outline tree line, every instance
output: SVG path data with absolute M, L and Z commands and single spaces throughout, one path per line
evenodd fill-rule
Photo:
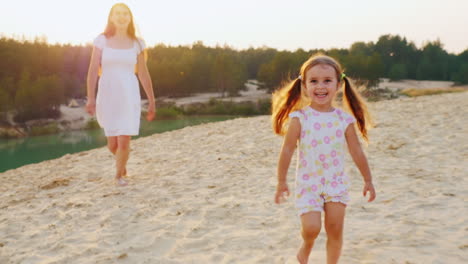
M 348 76 L 366 83 L 371 87 L 377 83 L 380 78 L 385 77 L 394 80 L 406 79 L 427 80 L 445 80 L 464 84 L 468 83 L 468 49 L 459 54 L 451 54 L 444 50 L 443 45 L 440 41 L 427 42 L 420 50 L 413 43 L 398 35 L 383 35 L 375 42 L 356 42 L 348 49 L 310 50 L 282 51 L 266 47 L 237 50 L 228 46 L 206 47 L 201 41 L 189 46 L 169 46 L 161 44 L 148 48 L 148 68 L 154 84 L 156 96 L 185 96 L 202 92 L 220 92 L 224 96 L 234 96 L 244 89 L 244 85 L 248 79 L 258 79 L 266 90 L 272 91 L 286 78 L 296 76 L 302 63 L 313 53 L 320 52 L 334 57 L 342 63 Z M 84 98 L 86 94 L 86 77 L 92 46 L 60 45 L 48 45 L 45 40 L 23 41 L 2 37 L 0 41 L 0 106 L 1 120 L 5 120 L 5 113 L 12 110 L 16 112 L 16 117 L 19 122 L 36 118 L 55 117 L 59 114 L 58 107 L 72 98 Z

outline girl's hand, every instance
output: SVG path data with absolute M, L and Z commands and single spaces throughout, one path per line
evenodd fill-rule
M 288 186 L 286 182 L 282 183 L 278 183 L 276 192 L 275 197 L 275 203 L 278 204 L 285 201 L 286 199 L 290 194 Z
M 151 121 L 155 119 L 155 106 L 150 104 L 148 108 L 147 116 L 146 117 L 147 121 Z
M 95 116 L 94 115 L 96 111 L 96 103 L 93 101 L 88 101 L 86 105 L 86 112 L 88 112 L 91 116 Z
M 376 197 L 376 193 L 373 185 L 372 182 L 365 182 L 363 190 L 363 196 L 366 196 L 368 191 L 369 193 L 370 191 L 370 195 L 368 201 L 368 202 L 372 202 Z

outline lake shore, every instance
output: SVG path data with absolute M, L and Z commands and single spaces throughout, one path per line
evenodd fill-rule
M 239 96 L 229 97 L 225 97 L 220 93 L 208 93 L 196 94 L 186 97 L 173 98 L 167 97 L 158 98 L 157 113 L 157 118 L 170 119 L 175 119 L 184 114 L 179 110 L 190 109 L 211 115 L 246 115 L 244 112 L 267 114 L 263 106 L 257 106 L 270 101 L 271 95 L 267 90 L 259 89 L 259 83 L 255 80 L 249 80 L 246 84 L 246 90 L 240 92 Z M 9 125 L 0 125 L 0 138 L 20 138 L 32 135 L 37 135 L 52 134 L 67 131 L 90 129 L 99 127 L 95 119 L 86 112 L 83 99 L 78 101 L 82 102 L 78 104 L 76 100 L 72 100 L 68 105 L 60 105 L 60 118 L 56 119 L 46 119 L 32 120 L 28 121 L 23 124 L 16 124 L 11 120 Z M 391 81 L 388 79 L 382 78 L 379 84 L 373 91 L 369 93 L 369 100 L 376 101 L 405 97 L 410 94 L 404 92 L 407 90 L 422 90 L 439 89 L 441 93 L 454 87 L 454 82 L 446 81 L 425 81 L 409 80 Z M 230 108 L 234 108 L 233 112 L 225 113 L 217 113 L 217 109 Z M 147 106 L 147 101 L 142 99 L 142 110 L 146 112 Z M 217 102 L 218 106 L 213 109 L 209 104 L 214 100 Z M 468 86 L 456 86 L 462 90 L 468 90 Z M 251 105 L 244 105 L 247 103 L 254 103 Z M 241 106 L 236 109 L 235 105 Z M 162 104 L 163 108 L 159 108 Z
M 272 202 L 276 183 L 276 165 L 282 138 L 272 134 L 269 115 L 201 125 L 132 140 L 132 153 L 128 165 L 130 185 L 124 188 L 113 185 L 113 158 L 104 147 L 0 173 L 0 263 L 164 263 L 296 263 L 295 254 L 301 242 L 299 232 L 300 225 L 292 201 L 278 206 Z M 362 181 L 358 172 L 347 155 L 347 172 L 352 180 L 351 199 L 347 212 L 342 263 L 467 263 L 466 216 L 463 212 L 468 194 L 467 166 L 468 148 L 468 122 L 468 92 L 398 99 L 371 103 L 369 107 L 377 126 L 370 132 L 370 144 L 366 149 L 378 194 L 376 202 L 368 203 L 361 195 Z M 310 263 L 324 263 L 326 234 L 322 229 L 310 258 Z M 289 186 L 293 188 L 295 165 L 294 157 L 288 176 Z

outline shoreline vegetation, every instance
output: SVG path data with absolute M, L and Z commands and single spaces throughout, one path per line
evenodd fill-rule
M 162 98 L 157 101 L 157 120 L 171 120 L 195 116 L 227 115 L 249 117 L 247 116 L 267 115 L 271 114 L 271 96 L 267 91 L 259 89 L 260 85 L 256 80 L 249 80 L 246 84 L 246 90 L 241 92 L 238 97 L 222 97 L 217 93 L 210 93 L 178 98 Z M 67 106 L 62 104 L 57 118 L 30 120 L 23 123 L 6 123 L 0 124 L 0 138 L 18 138 L 60 133 L 65 131 L 98 129 L 99 125 L 94 117 L 89 116 L 84 109 L 84 99 L 81 106 L 74 100 Z M 468 91 L 468 86 L 454 86 L 453 82 L 435 81 L 423 81 L 405 80 L 397 82 L 393 82 L 387 79 L 380 79 L 379 83 L 375 88 L 358 87 L 368 102 L 396 99 L 402 97 L 413 97 L 446 93 L 452 93 Z M 146 114 L 146 100 L 142 100 L 142 117 Z M 14 120 L 11 115 L 8 120 Z
M 205 45 L 200 41 L 184 46 L 171 46 L 159 44 L 147 48 L 148 57 L 147 62 L 149 74 L 154 83 L 156 97 L 161 100 L 159 105 L 161 118 L 170 118 L 198 113 L 214 115 L 227 112 L 237 115 L 247 115 L 268 114 L 266 101 L 274 90 L 288 77 L 296 78 L 301 64 L 313 54 L 322 53 L 340 60 L 347 76 L 354 80 L 368 101 L 397 98 L 402 96 L 397 84 L 407 85 L 406 88 L 429 89 L 468 85 L 468 49 L 458 54 L 452 54 L 446 51 L 440 41 L 429 41 L 419 48 L 404 37 L 386 34 L 381 36 L 374 42 L 355 42 L 349 48 L 311 49 L 307 50 L 299 49 L 292 51 L 262 47 L 237 50 L 227 45 L 211 47 Z M 0 36 L 0 118 L 1 134 L 15 137 L 97 127 L 92 121 L 88 124 L 88 117 L 75 109 L 85 105 L 87 71 L 93 45 L 68 45 L 50 44 L 44 39 L 38 38 L 33 40 L 17 39 Z M 250 90 L 249 86 L 258 85 L 257 94 L 244 94 Z M 439 83 L 437 87 L 420 85 L 430 83 L 436 79 Z M 67 118 L 74 114 L 77 118 Z M 393 88 L 382 83 L 394 85 Z M 254 103 L 243 103 L 248 100 Z M 186 104 L 193 104 L 191 108 Z

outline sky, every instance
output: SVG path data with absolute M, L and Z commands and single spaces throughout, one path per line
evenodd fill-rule
M 92 43 L 93 39 L 104 30 L 110 9 L 114 3 L 124 2 L 130 7 L 141 35 L 149 46 L 161 43 L 168 45 L 188 45 L 201 40 L 206 46 L 228 45 L 236 49 L 245 49 L 266 46 L 280 50 L 348 48 L 355 42 L 376 42 L 380 36 L 387 34 L 399 35 L 414 43 L 419 48 L 429 41 L 440 40 L 447 52 L 457 54 L 468 49 L 468 0 L 307 0 L 180 0 L 176 1 L 164 0 L 19 0 L 13 1 L 3 0 L 0 11 L 0 32 L 3 36 L 32 39 L 38 36 L 45 36 L 50 44 L 59 43 L 83 44 Z

